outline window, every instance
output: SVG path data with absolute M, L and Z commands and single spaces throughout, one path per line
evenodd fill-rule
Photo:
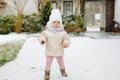
M 54 1 L 52 1 L 51 4 L 52 8 L 55 9 L 57 8 L 57 3 Z
M 5 1 L 0 1 L 0 8 L 5 8 L 7 4 L 6 3 Z
M 68 16 L 73 14 L 73 1 L 64 1 L 63 6 L 63 12 L 64 16 Z

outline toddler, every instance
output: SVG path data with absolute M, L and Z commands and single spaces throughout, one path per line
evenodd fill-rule
M 40 43 L 42 44 L 46 44 L 46 53 L 45 51 L 46 59 L 45 70 L 45 74 L 44 76 L 45 80 L 49 80 L 50 78 L 50 73 L 51 65 L 54 57 L 55 59 L 56 57 L 57 62 L 58 62 L 61 74 L 63 77 L 67 77 L 67 72 L 66 74 L 65 67 L 63 58 L 64 52 L 64 48 L 67 48 L 69 46 L 70 42 L 70 41 L 69 37 L 67 33 L 64 29 L 63 25 L 62 24 L 62 17 L 60 12 L 59 9 L 53 9 L 51 12 L 51 14 L 49 18 L 49 22 L 48 20 L 46 27 L 46 31 L 45 29 L 42 33 L 41 31 L 40 38 Z

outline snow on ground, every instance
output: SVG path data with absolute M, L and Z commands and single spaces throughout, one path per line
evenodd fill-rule
M 64 57 L 66 69 L 68 76 L 67 78 L 62 77 L 60 74 L 58 65 L 56 60 L 54 60 L 51 69 L 51 79 L 49 80 L 120 80 L 120 50 L 119 52 L 120 44 L 120 39 L 94 39 L 87 37 L 70 37 L 71 41 L 71 44 L 69 48 L 65 49 L 65 53 Z M 34 36 L 30 36 L 32 37 L 27 37 L 26 41 L 24 44 L 17 57 L 14 61 L 8 63 L 0 68 L 0 80 L 44 80 L 44 74 L 45 56 L 44 54 L 45 50 L 45 46 L 40 45 L 39 42 L 38 37 Z M 1 36 L 0 39 L 1 41 Z
M 26 35 L 24 34 L 19 34 L 11 33 L 8 35 L 0 35 L 0 44 L 12 41 L 18 41 L 16 40 L 26 39 Z
M 94 27 L 92 29 L 91 27 L 87 27 L 87 31 L 100 31 L 100 28 L 95 27 L 97 28 Z

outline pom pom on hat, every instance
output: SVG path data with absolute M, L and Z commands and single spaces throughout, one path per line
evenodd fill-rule
M 61 11 L 60 13 L 59 9 L 53 9 L 51 12 L 51 14 L 49 18 L 49 20 L 52 24 L 52 22 L 57 20 L 58 22 L 59 20 L 62 25 L 62 20 Z

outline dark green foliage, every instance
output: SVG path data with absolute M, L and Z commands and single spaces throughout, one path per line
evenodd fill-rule
M 63 19 L 63 24 L 68 25 L 75 25 L 77 27 L 81 27 L 82 29 L 84 25 L 83 22 L 83 18 L 81 16 L 77 16 L 72 15 L 65 17 Z
M 36 14 L 31 14 L 33 15 L 25 15 L 23 21 L 22 32 L 39 32 L 40 31 L 42 27 L 40 19 L 40 16 Z
M 14 25 L 14 21 L 12 17 L 13 16 L 2 16 L 4 17 L 0 16 L 0 34 L 7 34 L 11 32 L 12 30 L 13 32 Z
M 77 26 L 81 28 L 82 30 L 84 25 L 83 18 L 84 17 L 79 16 L 75 16 L 76 27 Z
M 83 32 L 84 30 L 84 25 L 83 18 L 84 17 L 71 15 L 63 18 L 63 23 L 65 26 L 65 30 L 68 32 L 78 32 L 76 33 L 80 32 Z
M 50 1 L 47 1 L 45 5 L 41 11 L 41 21 L 42 25 L 47 25 L 45 24 L 49 21 L 49 17 L 51 13 L 51 8 L 52 10 Z
M 69 15 L 71 16 L 67 16 L 63 18 L 63 24 L 67 24 L 70 23 L 70 22 L 75 20 L 74 17 L 74 15 Z

